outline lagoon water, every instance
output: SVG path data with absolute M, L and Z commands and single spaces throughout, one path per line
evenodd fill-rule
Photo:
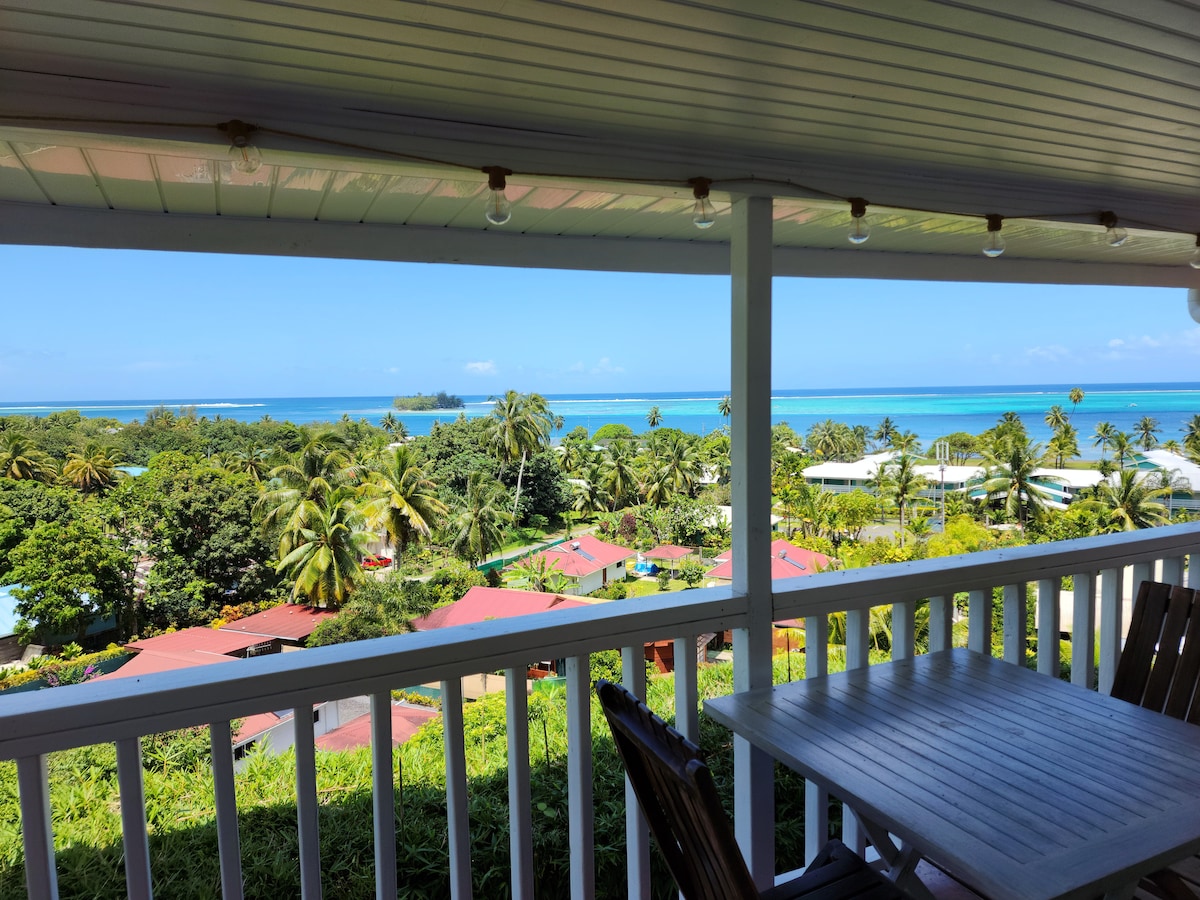
M 772 397 L 772 423 L 787 421 L 798 433 L 827 418 L 874 429 L 886 415 L 902 430 L 916 432 L 925 443 L 957 430 L 976 434 L 994 425 L 1004 411 L 1019 413 L 1033 439 L 1045 442 L 1052 433 L 1042 420 L 1050 406 L 1060 403 L 1070 415 L 1069 389 L 1079 386 L 1087 393 L 1071 420 L 1079 430 L 1081 449 L 1088 451 L 1096 423 L 1104 420 L 1128 432 L 1141 417 L 1150 416 L 1160 421 L 1160 440 L 1181 439 L 1183 425 L 1200 410 L 1200 383 L 1106 384 L 1100 385 L 1055 385 L 934 387 L 820 390 L 778 390 Z M 0 416 L 16 414 L 44 416 L 57 411 L 76 410 L 88 417 L 110 417 L 122 422 L 143 418 L 149 410 L 161 405 L 173 410 L 194 406 L 198 415 L 252 421 L 263 417 L 300 424 L 338 420 L 343 414 L 375 422 L 392 408 L 392 396 L 304 398 L 174 398 L 111 401 L 31 402 L 0 402 Z M 647 430 L 646 415 L 651 406 L 659 406 L 663 425 L 703 434 L 726 423 L 717 410 L 725 390 L 706 391 L 628 394 L 545 394 L 554 413 L 564 418 L 566 432 L 579 425 L 592 431 L 607 423 L 622 423 L 639 432 Z M 395 412 L 413 435 L 428 434 L 435 422 L 453 420 L 459 411 Z M 466 416 L 486 415 L 492 408 L 487 396 L 463 395 Z

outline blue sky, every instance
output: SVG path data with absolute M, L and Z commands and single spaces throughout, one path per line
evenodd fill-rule
M 0 246 L 5 295 L 0 323 L 0 401 L 386 395 L 444 390 L 460 394 L 493 394 L 510 388 L 554 394 L 726 389 L 728 382 L 728 278 L 636 275 L 369 262 Z M 946 385 L 1192 381 L 1200 379 L 1200 328 L 1186 313 L 1186 291 L 1167 289 L 984 285 L 776 278 L 773 386 L 780 389 Z

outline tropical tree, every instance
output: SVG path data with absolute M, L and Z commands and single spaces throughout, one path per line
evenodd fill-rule
M 722 417 L 727 418 L 731 417 L 731 399 L 730 395 L 724 395 L 718 403 L 718 411 Z
M 1083 502 L 1100 513 L 1106 532 L 1130 531 L 1164 524 L 1168 521 L 1167 508 L 1158 500 L 1171 492 L 1170 486 L 1162 486 L 1162 481 L 1153 474 L 1148 475 L 1136 469 L 1120 470 L 1115 481 L 1107 480 L 1098 485 L 1095 499 Z
M 390 435 L 394 435 L 397 427 L 401 424 L 401 421 L 393 412 L 389 411 L 380 418 L 380 427 Z
M 476 564 L 484 560 L 504 543 L 504 529 L 512 520 L 511 514 L 503 508 L 507 501 L 507 492 L 503 484 L 482 471 L 473 471 L 468 478 L 466 494 L 462 505 L 458 508 L 448 526 L 449 544 L 452 550 L 469 563 Z
M 1118 462 L 1120 468 L 1123 470 L 1127 461 L 1132 459 L 1135 444 L 1131 435 L 1125 432 L 1117 431 L 1113 436 L 1111 442 L 1114 455 Z
M 340 488 L 357 484 L 362 478 L 363 468 L 353 460 L 344 438 L 334 431 L 326 430 L 313 434 L 305 434 L 306 439 L 300 450 L 287 462 L 270 470 L 271 486 L 260 498 L 256 509 L 263 517 L 264 528 L 269 529 L 278 526 L 293 530 L 301 526 L 314 507 L 323 505 L 328 497 Z
M 49 456 L 40 450 L 22 434 L 18 432 L 7 432 L 0 439 L 0 476 L 16 480 L 31 480 L 47 483 L 53 480 L 56 474 L 53 462 Z
M 1071 415 L 1073 416 L 1079 403 L 1084 399 L 1085 393 L 1081 388 L 1076 387 L 1069 390 L 1068 398 L 1072 405 Z
M 892 497 L 899 510 L 900 540 L 903 547 L 907 511 L 912 501 L 927 484 L 927 480 L 916 471 L 916 457 L 908 453 L 903 453 L 884 464 L 881 468 L 878 479 L 881 490 Z
M 1102 459 L 1105 458 L 1108 449 L 1112 446 L 1117 430 L 1113 424 L 1107 421 L 1103 421 L 1096 424 L 1093 436 L 1094 437 L 1093 446 L 1097 446 L 1101 448 Z
M 119 478 L 124 477 L 125 473 L 116 468 L 120 460 L 120 452 L 114 448 L 105 448 L 94 442 L 88 442 L 82 450 L 68 453 L 67 461 L 63 468 L 63 477 L 83 493 L 87 494 L 101 492 L 112 486 Z
M 648 424 L 651 428 L 655 428 L 661 424 L 663 417 L 658 406 L 654 405 L 647 411 L 646 418 Z
M 877 447 L 886 447 L 890 445 L 894 435 L 898 433 L 898 429 L 893 421 L 890 417 L 884 417 L 876 428 L 872 433 L 872 437 L 875 442 Z
M 1047 426 L 1054 432 L 1058 432 L 1069 423 L 1069 419 L 1062 406 L 1057 404 L 1052 406 L 1045 416 L 1044 420 Z
M 431 538 L 432 529 L 447 512 L 447 506 L 436 496 L 436 485 L 427 478 L 414 451 L 408 445 L 402 445 L 385 454 L 377 469 L 369 472 L 363 490 L 368 499 L 361 509 L 370 527 L 383 528 L 387 544 L 396 546 L 398 559 L 414 540 Z
M 1034 481 L 1034 472 L 1043 456 L 1041 445 L 1028 440 L 1022 442 L 1006 442 L 999 448 L 1002 452 L 998 453 L 986 452 L 984 456 L 985 472 L 982 488 L 990 502 L 1002 501 L 1006 515 L 1015 519 L 1023 526 L 1031 519 L 1039 515 L 1045 507 L 1045 501 L 1049 496 L 1047 489 Z
M 1144 451 L 1152 449 L 1158 444 L 1157 434 L 1160 429 L 1160 424 L 1158 420 L 1150 416 L 1142 416 L 1134 427 L 1134 434 L 1136 441 Z
M 636 494 L 638 481 L 635 465 L 636 452 L 633 443 L 627 440 L 614 440 L 607 446 L 602 459 L 604 487 L 612 499 L 615 508 L 624 498 Z
M 1055 459 L 1056 467 L 1062 468 L 1065 461 L 1079 456 L 1079 448 L 1076 428 L 1068 423 L 1064 423 L 1055 433 L 1047 448 L 1047 454 Z
M 559 566 L 557 560 L 551 560 L 543 553 L 537 553 L 526 557 L 512 566 L 506 576 L 506 582 L 526 590 L 553 593 L 562 593 L 570 587 L 571 583 Z
M 582 477 L 576 479 L 572 482 L 573 492 L 573 509 L 578 513 L 600 512 L 610 508 L 612 503 L 612 497 L 604 487 L 604 471 L 600 463 L 593 463 L 581 473 Z
M 1200 414 L 1194 414 L 1188 421 L 1182 430 L 1184 437 L 1184 446 L 1192 455 L 1200 454 Z
M 251 444 L 247 444 L 230 452 L 224 458 L 223 468 L 230 472 L 247 474 L 256 482 L 261 482 L 267 476 L 272 452 L 266 448 L 256 447 Z
M 553 416 L 544 397 L 536 393 L 523 394 L 509 389 L 502 397 L 493 397 L 494 405 L 489 421 L 490 440 L 501 459 L 507 463 L 519 462 L 519 466 L 512 515 L 516 521 L 526 462 L 532 453 L 549 446 L 549 438 L 553 423 Z
M 677 434 L 664 441 L 659 441 L 653 449 L 653 463 L 656 475 L 668 484 L 672 493 L 682 493 L 690 497 L 700 476 L 700 463 L 698 453 L 692 441 L 684 434 Z
M 846 424 L 829 419 L 811 425 L 805 442 L 809 450 L 813 455 L 821 458 L 839 460 L 851 460 L 859 457 L 865 446 L 865 434 L 859 435 Z
M 911 431 L 904 431 L 893 434 L 891 441 L 892 447 L 897 450 L 902 454 L 918 454 L 921 450 L 921 445 L 919 439 L 919 435 Z
M 309 605 L 333 608 L 339 607 L 352 592 L 362 573 L 359 558 L 371 533 L 365 527 L 365 521 L 354 500 L 354 492 L 348 487 L 338 487 L 317 500 L 304 501 L 299 508 L 305 512 L 303 517 L 293 517 L 292 527 L 284 531 L 281 537 L 277 570 L 294 582 L 293 598 L 305 600 Z

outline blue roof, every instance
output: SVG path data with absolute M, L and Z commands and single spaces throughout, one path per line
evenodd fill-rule
M 7 636 L 15 633 L 15 626 L 20 617 L 16 613 L 16 598 L 11 595 L 10 590 L 18 585 L 0 585 L 0 637 Z

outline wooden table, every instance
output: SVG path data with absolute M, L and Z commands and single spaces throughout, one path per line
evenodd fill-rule
M 968 650 L 953 650 L 706 701 L 707 714 L 853 807 L 877 847 L 892 834 L 901 844 L 879 847 L 884 860 L 902 867 L 924 856 L 987 897 L 1020 899 L 1131 896 L 1137 878 L 1200 851 L 1200 728 Z

